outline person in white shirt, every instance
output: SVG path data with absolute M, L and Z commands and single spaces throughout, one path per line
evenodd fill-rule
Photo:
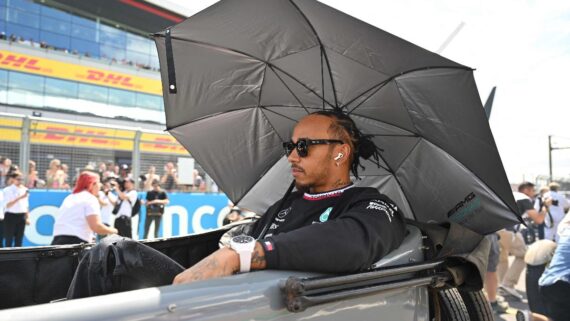
M 5 207 L 4 224 L 4 235 L 6 247 L 22 247 L 25 225 L 29 225 L 29 192 L 22 182 L 23 177 L 20 172 L 15 172 L 11 177 L 11 185 L 7 187 L 3 190 Z
M 0 190 L 0 248 L 3 248 L 4 246 L 4 211 L 5 213 L 4 206 L 5 206 L 4 201 L 4 195 L 3 190 Z
M 97 196 L 100 188 L 99 175 L 86 171 L 81 173 L 77 181 L 72 194 L 68 195 L 64 200 L 58 211 L 54 227 L 54 238 L 51 244 L 54 245 L 88 243 L 93 241 L 93 232 L 100 234 L 116 234 L 119 232 L 114 228 L 105 226 L 101 221 L 100 206 Z
M 99 191 L 99 202 L 101 206 L 101 220 L 104 225 L 108 226 L 112 226 L 113 221 L 113 217 L 112 212 L 114 207 L 117 203 L 119 197 L 114 193 L 117 183 L 112 179 L 106 179 L 103 185 L 103 189 Z M 100 235 L 101 239 L 104 235 Z
M 548 213 L 545 217 L 544 222 L 544 239 L 545 239 L 557 242 L 559 238 L 557 231 L 559 225 L 568 210 L 569 206 L 568 202 L 564 196 L 558 193 L 560 186 L 557 182 L 553 182 L 548 185 L 550 191 L 545 193 L 542 198 L 544 200 L 551 200 L 551 205 L 547 207 Z M 538 211 L 541 205 L 538 199 L 535 203 L 535 209 Z
M 138 195 L 135 189 L 135 183 L 133 179 L 129 177 L 125 179 L 124 186 L 124 191 L 119 191 L 118 194 L 120 205 L 118 212 L 116 213 L 116 217 L 114 225 L 117 230 L 120 236 L 132 238 L 132 228 L 131 223 L 132 209 L 137 199 Z

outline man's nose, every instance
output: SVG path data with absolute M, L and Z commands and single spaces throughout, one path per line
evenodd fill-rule
M 289 163 L 295 163 L 299 162 L 300 158 L 296 149 L 295 147 L 292 152 L 291 152 L 287 158 Z

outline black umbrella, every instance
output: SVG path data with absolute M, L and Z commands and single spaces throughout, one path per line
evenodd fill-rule
M 472 69 L 451 61 L 318 2 L 310 0 L 224 0 L 155 36 L 160 61 L 168 131 L 189 151 L 234 203 L 260 213 L 284 194 L 292 180 L 281 142 L 289 140 L 294 126 L 301 117 L 321 109 L 340 109 L 349 114 L 364 134 L 372 135 L 376 145 L 383 149 L 379 165 L 365 160 L 356 185 L 374 186 L 394 200 L 408 217 L 424 222 L 440 222 L 453 221 L 480 233 L 487 233 L 517 223 L 516 206 L 474 82 Z

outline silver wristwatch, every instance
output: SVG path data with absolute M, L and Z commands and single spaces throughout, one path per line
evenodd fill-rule
M 252 254 L 254 250 L 256 241 L 253 237 L 245 235 L 234 236 L 230 241 L 230 248 L 234 250 L 238 253 L 240 260 L 240 272 L 250 272 Z

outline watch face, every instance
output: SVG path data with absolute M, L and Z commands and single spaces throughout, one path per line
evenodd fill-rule
M 255 241 L 255 240 L 253 237 L 245 235 L 241 235 L 239 236 L 235 236 L 232 240 L 234 243 L 243 244 L 249 243 Z

